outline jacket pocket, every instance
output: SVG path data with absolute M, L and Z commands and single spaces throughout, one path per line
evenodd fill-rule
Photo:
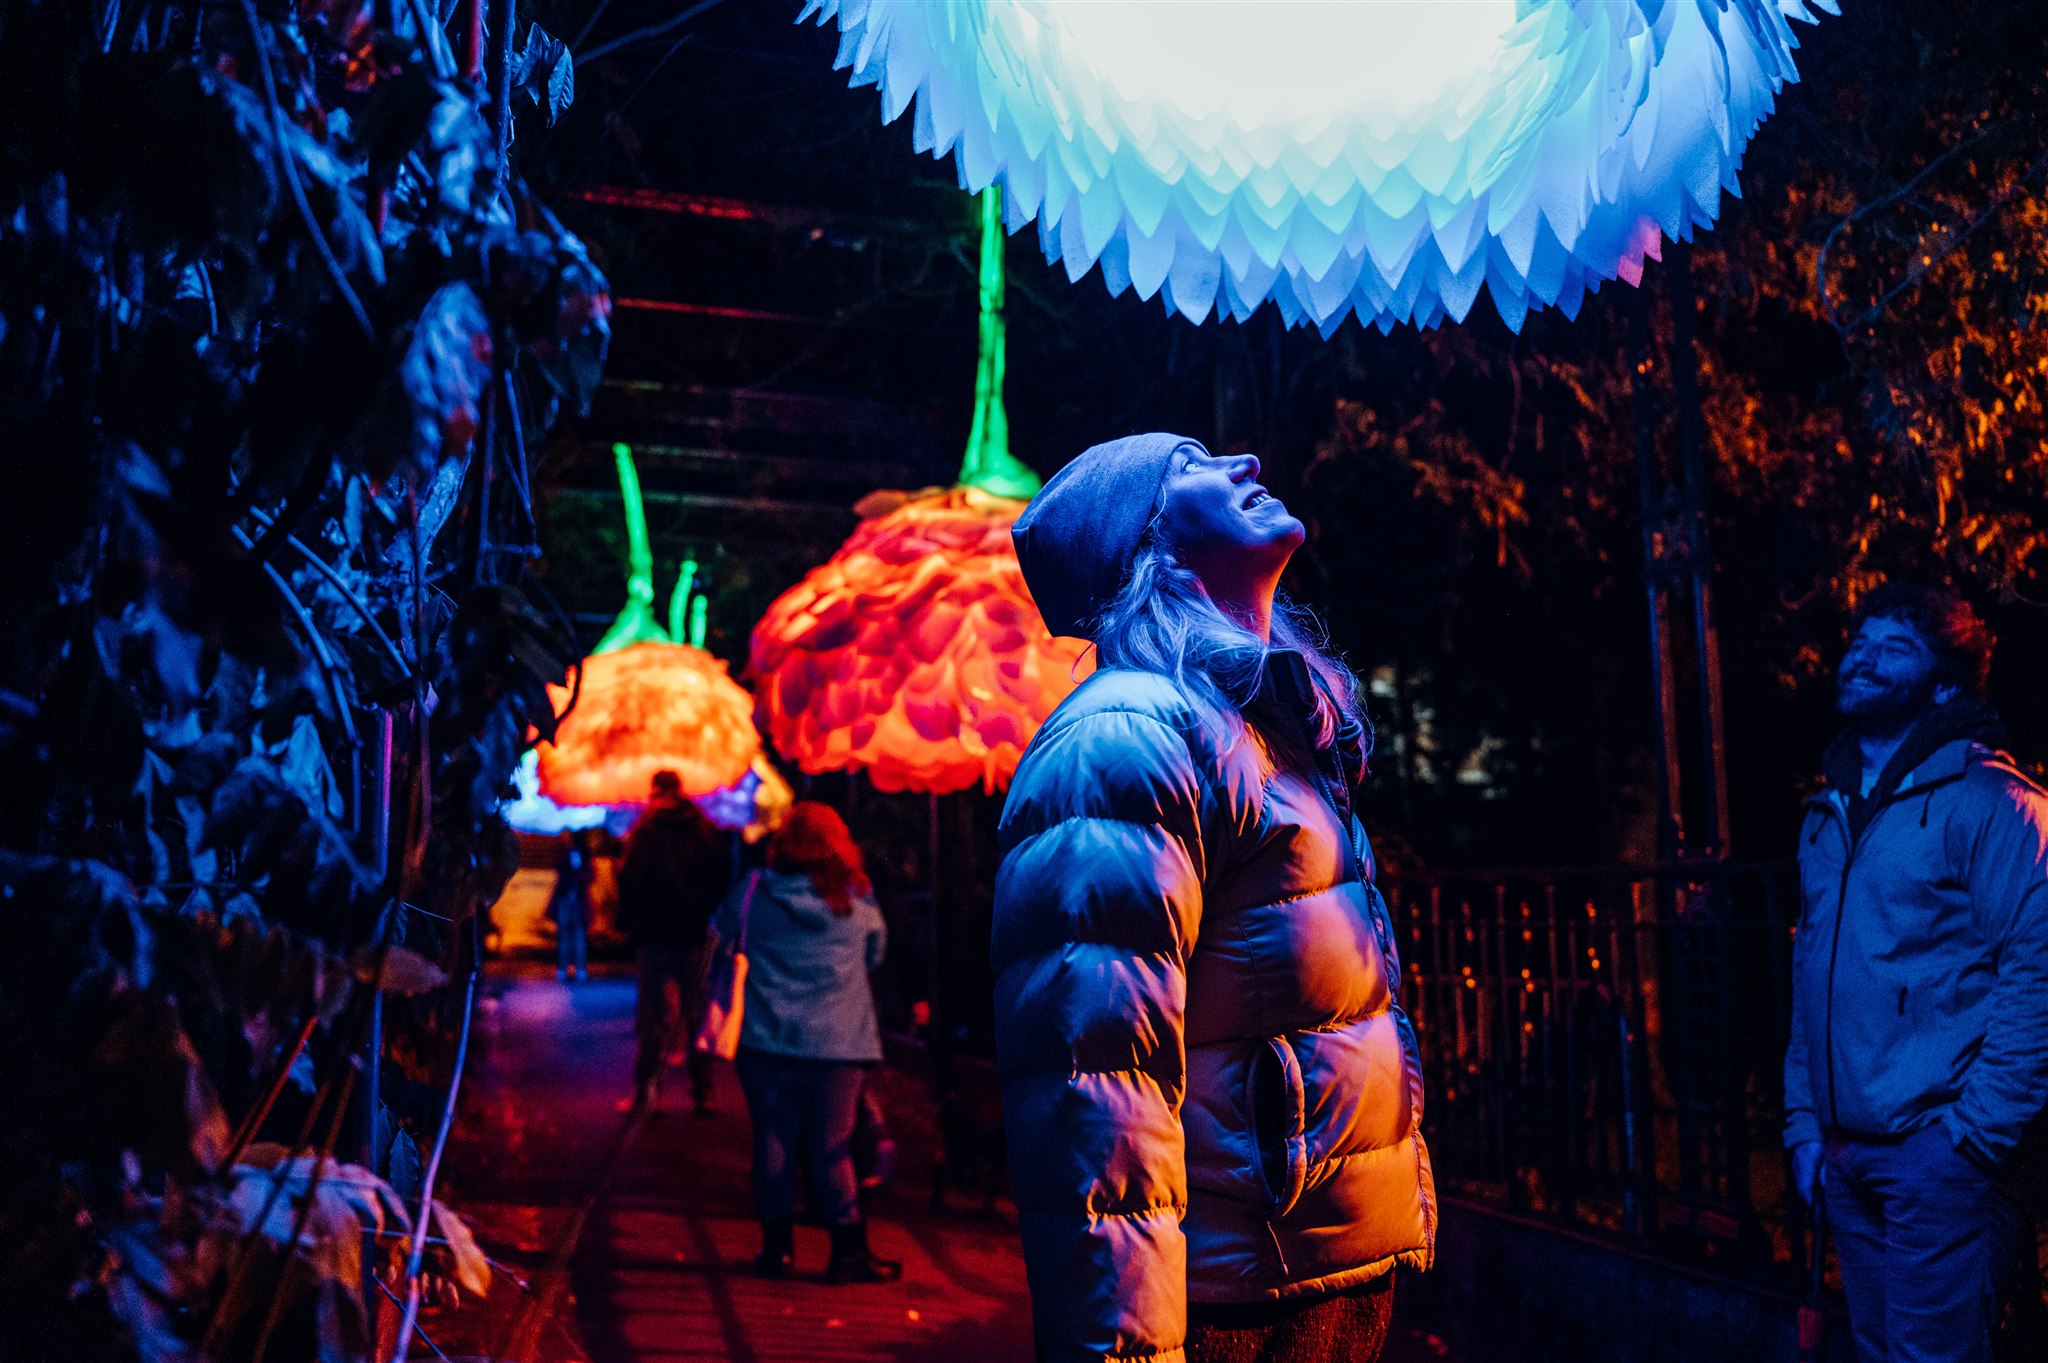
M 1247 1097 L 1261 1177 L 1272 1206 L 1271 1217 L 1284 1216 L 1292 1209 L 1304 1189 L 1307 1161 L 1304 1133 L 1305 1098 L 1301 1066 L 1286 1036 L 1268 1038 L 1254 1055 L 1247 1081 Z

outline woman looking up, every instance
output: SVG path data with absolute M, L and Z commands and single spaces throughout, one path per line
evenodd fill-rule
M 883 1055 L 869 976 L 882 962 L 887 935 L 856 845 L 839 813 L 820 803 L 800 802 L 767 846 L 766 869 L 752 886 L 741 884 L 721 909 L 716 924 L 721 941 L 742 941 L 749 961 L 736 1067 L 753 1126 L 753 1193 L 764 1242 L 754 1267 L 765 1277 L 786 1277 L 793 1269 L 793 1218 L 800 1164 L 810 1175 L 812 1204 L 829 1228 L 832 1250 L 825 1276 L 831 1282 L 890 1281 L 900 1276 L 900 1264 L 873 1256 L 868 1247 L 851 1147 L 865 1074 Z
M 1039 1352 L 1049 1360 L 1153 1359 L 1205 1363 L 1371 1363 L 1385 1343 L 1395 1265 L 1429 1266 L 1436 1222 L 1414 1033 L 1398 1002 L 1399 965 L 1387 908 L 1373 885 L 1373 856 L 1351 806 L 1370 741 L 1350 673 L 1315 645 L 1309 622 L 1276 596 L 1281 573 L 1306 532 L 1259 482 L 1256 457 L 1213 457 L 1196 441 L 1156 433 L 1094 446 L 1052 479 L 1017 521 L 1014 534 L 1028 587 L 1052 631 L 1092 640 L 1100 666 L 1046 722 L 1023 757 L 1003 812 L 993 938 L 999 1066 Z

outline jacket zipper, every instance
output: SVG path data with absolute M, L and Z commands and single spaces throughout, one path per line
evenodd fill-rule
M 1827 979 L 1827 996 L 1824 1017 L 1824 1045 L 1826 1052 L 1830 1129 L 1839 1128 L 1832 1026 L 1836 971 L 1843 920 L 1846 912 L 1846 894 L 1855 855 L 1863 840 L 1883 812 L 1909 795 L 1924 792 L 1930 800 L 1934 790 L 1956 778 L 1950 777 L 1930 781 L 1923 785 L 1894 791 L 1872 809 L 1866 819 L 1862 835 L 1851 835 L 1845 802 L 1825 801 L 1839 822 L 1847 844 L 1838 892 L 1831 942 Z
M 1835 1062 L 1832 1035 L 1833 1009 L 1835 994 L 1835 979 L 1850 872 L 1860 839 L 1852 835 L 1846 813 L 1838 802 L 1828 801 L 1829 807 L 1840 824 L 1845 840 L 1844 864 L 1841 873 L 1833 926 L 1827 978 L 1827 992 L 1824 1027 L 1824 1047 L 1826 1055 L 1829 1107 L 1829 1130 L 1839 1126 L 1836 1092 Z M 1865 824 L 1866 831 L 1878 811 L 1872 811 L 1871 819 Z
M 1358 844 L 1359 825 L 1355 817 L 1348 815 L 1337 800 L 1322 766 L 1323 750 L 1310 732 L 1307 721 L 1299 713 L 1293 716 L 1303 747 L 1310 757 L 1310 771 L 1318 792 L 1344 830 L 1346 844 L 1351 853 L 1353 868 L 1366 899 L 1367 909 L 1381 954 L 1382 966 L 1388 977 L 1390 995 L 1398 999 L 1400 981 L 1393 974 L 1393 952 L 1390 938 L 1391 926 L 1375 904 L 1376 890 L 1365 873 L 1362 848 Z M 1342 758 L 1333 747 L 1329 754 L 1341 780 L 1343 772 Z
M 1312 771 L 1318 792 L 1345 829 L 1347 845 L 1352 855 L 1353 867 L 1366 898 L 1367 908 L 1381 953 L 1383 967 L 1391 977 L 1393 957 L 1389 937 L 1390 927 L 1374 902 L 1376 891 L 1364 872 L 1363 853 L 1357 842 L 1357 820 L 1347 816 L 1335 798 L 1321 769 L 1319 756 L 1312 756 Z M 1398 981 L 1391 981 L 1391 987 L 1398 991 Z

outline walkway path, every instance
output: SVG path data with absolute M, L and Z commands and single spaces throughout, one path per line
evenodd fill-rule
M 645 1122 L 627 1145 L 608 1193 L 597 1200 L 580 1242 L 571 1279 L 573 1335 L 595 1363 L 731 1360 L 735 1363 L 830 1363 L 834 1360 L 973 1360 L 983 1363 L 1029 1363 L 1029 1314 L 1012 1218 L 966 1208 L 934 1216 L 925 1207 L 922 1173 L 929 1168 L 930 1134 L 917 1129 L 918 1095 L 907 1076 L 886 1075 L 884 1092 L 901 1145 L 899 1187 L 885 1190 L 871 1212 L 874 1249 L 906 1264 L 904 1281 L 887 1286 L 828 1286 L 819 1281 L 828 1247 L 823 1229 L 798 1227 L 798 1278 L 777 1284 L 753 1278 L 746 1263 L 758 1246 L 747 1183 L 747 1119 L 730 1067 L 720 1066 L 717 1116 L 690 1116 L 679 1071 L 673 1071 L 664 1116 Z M 452 1156 L 455 1204 L 472 1213 L 484 1242 L 531 1277 L 589 1190 L 622 1122 L 612 1105 L 629 1088 L 634 984 L 621 974 L 566 987 L 533 966 L 504 968 L 483 1008 L 459 1147 Z M 547 1358 L 576 1354 L 560 1330 L 543 1340 Z
M 625 1148 L 609 1190 L 595 1201 L 574 1258 L 561 1322 L 542 1336 L 538 1358 L 553 1363 L 585 1358 L 601 1363 L 919 1361 L 1029 1363 L 1029 1311 L 1011 1209 L 985 1213 L 967 1203 L 935 1215 L 925 1205 L 932 1146 L 920 1081 L 885 1072 L 883 1093 L 899 1143 L 898 1181 L 871 1208 L 876 1252 L 905 1261 L 905 1279 L 893 1285 L 832 1287 L 819 1281 L 828 1246 L 822 1229 L 798 1227 L 798 1278 L 775 1284 L 751 1277 L 746 1264 L 757 1246 L 747 1184 L 747 1120 L 730 1067 L 721 1067 L 717 1116 L 690 1116 L 677 1070 L 663 1116 L 644 1123 Z M 632 981 L 619 973 L 568 987 L 532 965 L 500 967 L 480 1018 L 464 1113 L 450 1158 L 450 1201 L 471 1215 L 486 1249 L 529 1282 L 538 1279 L 548 1253 L 590 1191 L 622 1122 L 612 1105 L 628 1086 L 632 1046 Z M 1404 1337 L 1387 1363 L 1437 1357 L 1424 1342 Z M 491 1315 L 504 1314 L 500 1290 L 493 1293 Z M 449 1333 L 435 1336 L 454 1354 Z

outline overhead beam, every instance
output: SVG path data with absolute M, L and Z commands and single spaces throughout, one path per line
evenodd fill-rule
M 783 454 L 760 454 L 747 451 L 630 440 L 624 442 L 630 445 L 636 457 L 734 470 L 747 470 L 778 478 L 851 480 L 865 483 L 870 488 L 881 486 L 908 486 L 930 481 L 909 465 L 871 462 L 857 459 L 838 460 Z M 613 440 L 608 437 L 579 442 L 587 449 L 609 452 Z
M 825 326 L 832 320 L 828 318 L 755 309 L 625 296 L 612 299 L 614 309 L 759 322 L 812 326 Z
M 849 522 L 855 518 L 851 504 L 838 505 L 819 502 L 800 502 L 767 497 L 660 490 L 645 490 L 642 499 L 649 506 L 667 506 L 685 510 L 772 515 L 819 520 L 830 518 Z M 569 500 L 616 504 L 622 499 L 616 488 L 555 488 L 550 496 Z
M 854 308 L 829 316 L 787 313 L 757 309 L 625 296 L 612 299 L 615 310 L 820 328 L 838 327 L 846 329 L 925 338 L 938 334 L 933 328 L 908 326 L 898 323 L 865 318 Z
M 602 390 L 641 397 L 664 397 L 706 400 L 722 404 L 811 410 L 829 414 L 836 423 L 850 419 L 866 423 L 884 423 L 892 427 L 909 427 L 909 423 L 896 410 L 868 396 L 741 387 L 710 386 L 662 379 L 638 378 L 608 375 L 599 382 Z
M 838 244 L 852 244 L 854 239 L 880 237 L 929 238 L 933 236 L 964 239 L 969 235 L 970 223 L 964 213 L 951 229 L 944 223 L 868 217 L 812 207 L 773 204 L 757 201 L 665 190 L 609 185 L 571 191 L 570 199 L 604 207 L 624 208 L 711 220 L 778 231 L 800 233 Z

